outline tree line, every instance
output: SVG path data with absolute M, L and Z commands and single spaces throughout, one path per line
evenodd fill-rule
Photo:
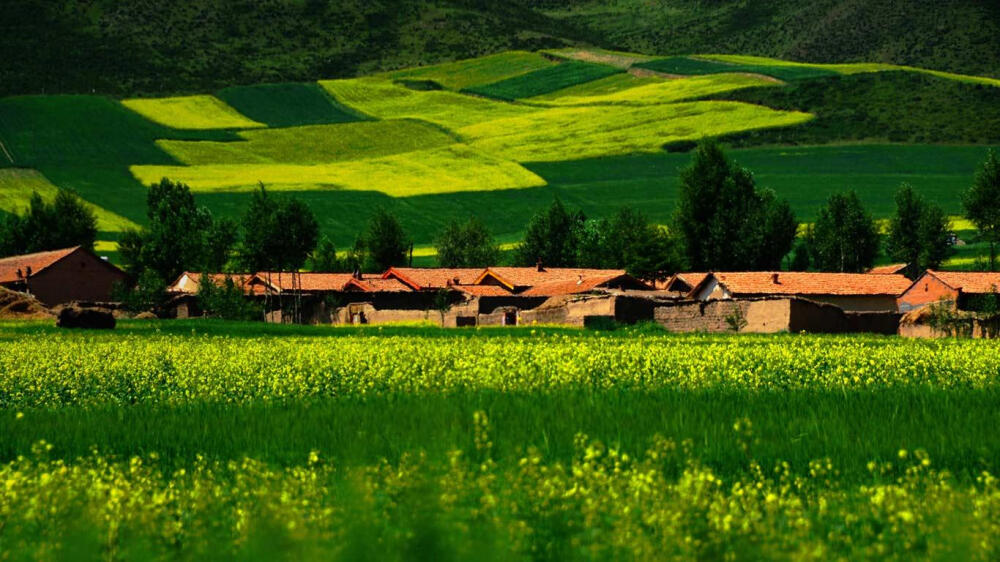
M 483 267 L 507 261 L 510 265 L 623 269 L 640 278 L 654 281 L 680 270 L 714 271 L 791 269 L 857 273 L 870 269 L 883 250 L 882 230 L 853 191 L 834 194 L 818 212 L 814 223 L 801 226 L 787 201 L 758 186 L 752 173 L 729 159 L 717 143 L 700 143 L 689 166 L 680 173 L 679 201 L 670 225 L 654 224 L 640 211 L 625 207 L 604 218 L 588 218 L 582 211 L 569 209 L 556 197 L 550 207 L 531 216 L 523 241 L 505 253 L 484 224 L 475 217 L 447 224 L 435 240 L 438 264 L 443 267 Z M 187 185 L 164 179 L 147 190 L 147 222 L 143 228 L 124 232 L 119 242 L 120 259 L 142 301 L 152 299 L 183 271 L 274 271 L 379 272 L 392 266 L 411 265 L 413 246 L 398 218 L 385 208 L 377 208 L 353 245 L 342 253 L 319 230 L 319 224 L 309 207 L 295 198 L 272 194 L 261 184 L 239 220 L 213 216 L 207 208 L 198 206 Z M 0 214 L 0 255 L 14 255 L 74 246 L 94 247 L 98 225 L 93 210 L 71 191 L 60 190 L 51 203 L 34 193 L 24 214 Z M 891 259 L 909 264 L 911 275 L 928 268 L 937 268 L 952 254 L 952 237 L 945 212 L 904 183 L 895 195 L 896 211 L 886 227 L 884 250 Z M 991 150 L 963 200 L 967 218 L 977 226 L 980 239 L 989 244 L 989 268 L 996 268 L 996 246 L 1000 239 L 1000 161 Z

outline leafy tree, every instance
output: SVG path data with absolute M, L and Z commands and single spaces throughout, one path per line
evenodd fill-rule
M 650 223 L 642 213 L 630 208 L 622 208 L 609 218 L 586 221 L 580 232 L 577 265 L 584 267 L 623 269 L 634 276 L 649 280 L 661 279 L 678 270 L 681 262 L 676 242 L 667 229 Z
M 223 272 L 229 269 L 230 255 L 239 238 L 238 224 L 233 220 L 226 217 L 214 220 L 206 235 L 204 252 L 202 261 L 204 271 Z
M 60 189 L 51 203 L 47 203 L 37 192 L 32 193 L 27 211 L 22 215 L 13 214 L 4 216 L 0 223 L 0 254 L 7 255 L 22 254 L 80 246 L 93 250 L 97 232 L 97 223 L 95 215 L 74 192 Z
M 729 161 L 719 146 L 712 141 L 700 144 L 690 166 L 681 172 L 680 197 L 674 223 L 690 268 L 697 270 L 744 270 L 777 269 L 783 257 L 790 251 L 795 239 L 796 220 L 789 205 L 779 200 L 770 191 L 758 192 L 751 172 Z
M 212 216 L 208 210 L 197 206 L 187 185 L 164 178 L 158 183 L 151 186 L 147 195 L 147 211 L 148 225 L 141 235 L 141 248 L 137 266 L 143 271 L 150 270 L 165 283 L 169 283 L 186 269 L 201 269 L 206 243 L 206 235 L 212 227 Z
M 929 204 L 908 184 L 903 184 L 896 194 L 896 212 L 890 223 L 887 245 L 887 252 L 893 259 L 908 263 L 908 274 L 914 278 L 920 271 L 930 268 L 936 268 L 947 258 L 951 251 L 947 218 L 939 207 Z
M 586 220 L 582 213 L 570 214 L 557 197 L 548 209 L 533 216 L 528 226 L 524 241 L 518 247 L 515 252 L 515 262 L 522 266 L 531 266 L 539 262 L 549 267 L 570 267 L 576 265 L 581 234 Z
M 665 227 L 651 224 L 647 224 L 643 229 L 643 235 L 641 239 L 629 254 L 624 266 L 627 272 L 635 277 L 649 281 L 663 280 L 680 269 L 682 264 L 682 260 L 676 240 Z
M 244 268 L 250 271 L 294 271 L 301 268 L 315 248 L 319 237 L 319 227 L 314 215 L 307 205 L 296 199 L 271 196 L 263 185 L 253 194 L 240 223 L 240 261 Z
M 366 252 L 365 268 L 370 271 L 382 271 L 390 267 L 403 265 L 407 263 L 406 254 L 410 244 L 401 225 L 395 215 L 383 208 L 378 208 L 370 220 L 363 241 Z
M 808 242 L 812 235 L 811 230 L 806 233 L 805 238 L 797 243 L 794 250 L 790 267 L 790 271 L 808 271 L 811 264 L 810 254 L 811 250 Z
M 986 160 L 977 172 L 972 186 L 963 199 L 963 205 L 965 209 L 967 218 L 976 225 L 981 238 L 989 243 L 990 252 L 989 259 L 990 270 L 996 270 L 996 245 L 1000 240 L 1000 162 L 995 151 L 990 150 Z
M 320 241 L 313 253 L 310 259 L 310 266 L 313 272 L 339 272 L 344 271 L 344 265 L 343 261 L 339 259 L 335 246 L 331 240 L 324 236 Z
M 878 254 L 879 236 L 875 222 L 866 210 L 854 191 L 843 194 L 835 194 L 831 196 L 826 206 L 821 209 L 813 227 L 809 242 L 812 252 L 813 266 L 822 271 L 843 272 L 862 272 L 872 267 Z
M 242 288 L 230 277 L 225 278 L 222 283 L 216 284 L 206 274 L 199 280 L 198 299 L 199 304 L 206 315 L 212 316 L 228 320 L 238 320 L 242 321 L 259 320 L 263 313 L 262 307 L 252 300 L 247 298 Z
M 486 227 L 479 219 L 473 217 L 463 224 L 454 220 L 448 224 L 437 240 L 437 245 L 438 262 L 441 267 L 485 267 L 496 264 L 499 256 L 499 249 L 492 235 Z

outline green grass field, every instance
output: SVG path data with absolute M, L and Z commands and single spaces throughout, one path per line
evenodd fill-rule
M 232 87 L 221 90 L 217 93 L 217 97 L 241 114 L 252 120 L 263 123 L 270 127 L 290 127 L 297 126 L 354 122 L 365 117 L 334 102 L 326 92 L 315 83 L 284 83 Z
M 594 105 L 625 105 L 650 106 L 666 104 L 734 91 L 746 88 L 765 87 L 778 87 L 775 83 L 764 78 L 749 75 L 735 74 L 715 74 L 681 79 L 666 80 L 657 78 L 637 78 L 630 75 L 614 75 L 591 89 L 569 88 L 545 95 L 532 98 L 528 101 L 539 104 L 557 106 Z M 627 76 L 627 79 L 619 79 L 618 76 Z
M 888 337 L 671 335 L 649 327 L 603 332 L 535 327 L 452 330 L 411 327 L 303 327 L 197 321 L 123 322 L 114 333 L 61 332 L 44 323 L 0 323 L 0 477 L 5 483 L 0 532 L 6 554 L 34 559 L 49 554 L 144 559 L 169 557 L 339 559 L 481 559 L 484 551 L 497 559 L 801 558 L 803 547 L 822 558 L 990 559 L 997 555 L 1000 439 L 994 430 L 1000 360 L 987 341 L 917 341 Z
M 217 98 L 206 95 L 180 97 L 145 99 L 131 99 L 122 101 L 122 105 L 159 124 L 176 129 L 225 129 L 263 127 L 263 123 L 250 120 Z
M 36 170 L 8 168 L 4 169 L 0 168 L 0 210 L 10 213 L 24 212 L 33 194 L 37 193 L 47 201 L 51 201 L 56 195 L 58 188 Z M 134 222 L 86 201 L 86 206 L 94 212 L 97 219 L 98 230 L 103 233 L 120 232 L 130 228 L 139 227 Z
M 605 78 L 612 75 L 622 73 L 621 69 L 611 66 L 575 61 L 568 61 L 560 64 L 484 85 L 465 88 L 465 92 L 503 100 L 515 100 L 547 94 L 563 89 Z
M 394 79 L 428 80 L 454 91 L 488 84 L 551 67 L 556 63 L 537 53 L 517 51 L 503 53 L 431 66 L 403 70 L 390 73 L 388 76 Z
M 672 75 L 697 75 L 727 73 L 744 73 L 759 74 L 789 82 L 819 78 L 837 74 L 835 71 L 807 65 L 782 65 L 750 64 L 701 59 L 689 57 L 672 57 L 636 63 L 634 67 Z

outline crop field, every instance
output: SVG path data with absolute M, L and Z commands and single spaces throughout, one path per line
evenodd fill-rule
M 556 63 L 537 53 L 517 51 L 503 53 L 437 65 L 408 69 L 391 73 L 387 76 L 394 79 L 431 80 L 444 88 L 456 91 L 499 81 L 535 71 L 551 67 Z
M 689 57 L 670 57 L 637 63 L 633 67 L 674 75 L 697 75 L 727 73 L 748 73 L 765 75 L 788 82 L 818 78 L 838 74 L 834 71 L 807 65 L 765 65 L 743 64 L 726 61 L 700 59 Z
M 238 133 L 246 142 L 179 141 L 164 140 L 156 143 L 160 147 L 186 165 L 219 164 L 248 164 L 273 163 L 316 164 L 387 156 L 449 145 L 457 142 L 456 138 L 440 128 L 418 120 L 401 119 L 397 120 L 369 121 L 335 125 L 320 125 L 275 129 L 250 130 Z
M 590 91 L 573 89 L 562 90 L 554 94 L 532 98 L 528 101 L 540 104 L 558 106 L 589 105 L 626 105 L 649 106 L 673 103 L 753 87 L 777 87 L 775 83 L 764 78 L 742 74 L 715 74 L 675 80 L 647 79 L 631 77 L 631 81 L 621 83 L 628 86 L 619 89 L 615 88 L 618 82 L 604 84 Z M 634 83 L 641 80 L 650 80 L 645 83 Z
M 644 107 L 616 106 L 562 107 L 541 111 L 524 116 L 500 119 L 463 128 L 458 131 L 473 147 L 517 161 L 556 161 L 601 156 L 660 151 L 665 143 L 680 140 L 696 140 L 706 136 L 721 135 L 734 130 L 742 131 L 771 127 L 790 126 L 808 121 L 812 115 L 796 112 L 782 112 L 747 104 L 720 102 L 696 102 L 659 105 Z
M 241 114 L 252 120 L 263 123 L 270 127 L 288 127 L 321 124 L 343 123 L 361 120 L 363 117 L 348 109 L 335 103 L 317 83 L 284 83 L 282 84 L 266 84 L 225 88 L 217 93 L 217 98 Z
M 514 100 L 542 95 L 607 77 L 611 75 L 622 73 L 621 69 L 612 66 L 575 61 L 569 61 L 560 64 L 492 83 L 464 89 L 466 92 L 504 100 Z
M 260 182 L 275 190 L 288 191 L 328 190 L 377 191 L 392 197 L 399 197 L 469 191 L 525 188 L 544 185 L 544 180 L 515 162 L 493 157 L 462 144 L 377 158 L 325 164 L 286 164 L 202 165 L 186 167 L 156 166 L 134 166 L 131 171 L 143 183 L 153 183 L 163 176 L 186 183 L 195 192 L 243 192 L 255 190 Z
M 1000 358 L 986 341 L 915 341 L 884 337 L 672 335 L 648 327 L 601 332 L 535 327 L 450 331 L 421 327 L 338 328 L 244 325 L 203 321 L 151 323 L 127 321 L 113 333 L 63 333 L 41 324 L 0 324 L 0 475 L 6 487 L 0 503 L 0 538 L 9 557 L 37 559 L 67 555 L 117 559 L 289 557 L 297 559 L 462 559 L 486 552 L 495 559 L 861 558 L 996 559 L 1000 536 L 1000 437 L 995 430 Z
M 205 95 L 183 97 L 122 100 L 122 105 L 157 123 L 176 129 L 218 129 L 264 127 L 264 124 L 253 121 L 240 114 L 217 98 Z
M 23 212 L 28 206 L 33 193 L 37 193 L 47 201 L 51 201 L 56 195 L 58 188 L 37 171 L 28 169 L 0 168 L 0 211 L 12 212 Z M 130 228 L 137 228 L 136 224 L 131 221 L 90 203 L 85 204 L 95 213 L 97 220 L 97 227 L 100 232 L 120 232 Z

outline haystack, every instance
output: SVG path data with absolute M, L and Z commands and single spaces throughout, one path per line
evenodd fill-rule
M 47 319 L 52 318 L 53 314 L 31 295 L 13 291 L 0 287 L 0 319 L 5 320 L 14 320 Z

